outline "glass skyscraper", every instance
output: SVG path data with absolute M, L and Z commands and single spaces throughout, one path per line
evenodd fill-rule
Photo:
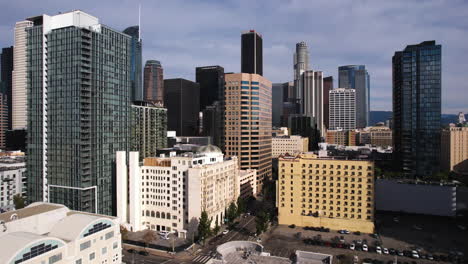
M 241 73 L 247 73 L 263 75 L 263 41 L 262 37 L 259 33 L 253 30 L 242 32 L 241 39 Z
M 131 86 L 130 66 L 131 38 L 127 35 L 100 24 L 97 18 L 80 11 L 74 11 L 53 16 L 44 15 L 27 19 L 33 22 L 33 26 L 27 29 L 27 90 L 28 94 L 27 153 L 27 190 L 29 202 L 42 201 L 63 204 L 74 210 L 111 215 L 113 212 L 115 196 L 114 184 L 115 156 L 116 151 L 127 151 L 129 147 L 130 102 Z
M 370 80 L 369 75 L 364 65 L 348 65 L 346 66 L 340 66 L 338 70 L 339 72 L 339 84 L 338 88 L 342 88 L 355 89 L 356 93 L 356 128 L 363 128 L 369 126 L 370 99 Z
M 398 169 L 401 169 L 406 176 L 423 178 L 439 171 L 440 139 L 441 97 L 441 45 L 436 45 L 436 41 L 425 41 L 419 44 L 407 46 L 403 51 L 396 51 L 392 59 L 393 69 L 393 121 L 394 157 Z
M 131 71 L 130 76 L 132 84 L 132 90 L 131 97 L 132 101 L 143 101 L 143 97 L 142 74 L 142 43 L 139 32 L 139 26 L 132 26 L 127 28 L 122 32 L 132 37 L 131 40 L 131 57 L 130 61 L 131 65 Z

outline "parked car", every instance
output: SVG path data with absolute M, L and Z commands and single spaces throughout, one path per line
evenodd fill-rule
M 367 252 L 368 250 L 368 246 L 365 244 L 362 245 L 362 250 Z
M 349 245 L 349 249 L 354 250 L 355 250 L 355 244 L 353 243 Z
M 427 257 L 428 260 L 434 260 L 434 256 L 433 258 L 432 254 L 428 254 Z
M 354 232 L 355 235 L 361 235 L 361 232 L 359 231 Z
M 391 248 L 390 247 L 389 252 L 391 255 L 396 255 L 397 253 L 395 249 Z
M 388 255 L 389 254 L 389 250 L 387 248 L 383 248 L 382 252 L 383 250 L 383 253 Z
M 339 230 L 338 233 L 343 234 L 350 234 L 350 231 L 346 230 Z
M 411 253 L 411 257 L 414 258 L 419 259 L 420 258 L 419 254 L 416 250 L 412 250 Z
M 222 234 L 225 235 L 229 233 L 229 229 L 228 231 L 227 229 L 223 231 Z
M 137 253 L 144 256 L 148 256 L 150 254 L 146 251 L 140 251 Z
M 132 254 L 137 252 L 136 251 L 135 249 L 134 249 L 128 249 L 127 252 Z
M 294 224 L 290 225 L 287 227 L 291 228 L 295 228 L 297 226 Z
M 397 250 L 397 255 L 400 256 L 404 256 L 404 252 L 400 250 Z
M 365 258 L 365 260 L 364 258 L 362 264 L 373 264 L 373 260 L 369 258 Z
M 380 246 L 377 246 L 375 251 L 377 252 L 375 253 L 382 254 L 382 250 Z

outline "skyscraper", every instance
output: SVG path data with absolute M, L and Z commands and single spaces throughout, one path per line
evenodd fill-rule
M 160 62 L 156 60 L 147 60 L 144 69 L 144 101 L 151 102 L 157 104 L 164 104 L 164 85 L 163 70 L 162 66 Z
M 263 75 L 263 41 L 262 37 L 259 33 L 254 30 L 249 30 L 251 31 L 246 31 L 242 32 L 241 39 L 241 73 L 247 73 Z
M 27 28 L 27 57 L 28 122 L 27 173 L 28 185 L 27 190 L 29 202 L 44 201 L 63 204 L 75 210 L 111 215 L 115 209 L 114 170 L 115 152 L 120 151 L 128 151 L 129 145 L 130 101 L 131 87 L 130 69 L 131 37 L 101 24 L 97 18 L 78 10 L 53 16 L 43 15 L 26 19 L 33 24 Z
M 323 111 L 324 125 L 326 129 L 329 129 L 329 93 L 333 88 L 333 76 L 331 76 L 323 78 Z
M 272 84 L 272 126 L 275 127 L 280 127 L 281 125 L 281 118 L 283 114 L 284 91 L 284 86 L 288 84 L 289 83 L 276 83 Z
M 131 38 L 131 57 L 130 61 L 131 67 L 130 77 L 132 85 L 131 98 L 132 101 L 143 101 L 142 72 L 142 42 L 140 37 L 139 26 L 132 26 L 127 28 L 122 32 L 132 37 Z
M 25 21 L 16 22 L 14 34 L 14 47 L 13 56 L 14 62 L 12 76 L 12 130 L 25 130 L 27 126 L 27 88 L 27 66 L 26 57 L 27 51 L 26 47 L 27 37 L 26 29 L 33 26 L 33 22 L 25 19 Z
M 295 88 L 293 97 L 301 103 L 303 99 L 303 94 L 302 75 L 305 71 L 309 70 L 309 53 L 307 44 L 303 41 L 296 44 L 296 50 L 293 56 L 294 72 L 294 84 Z
M 325 130 L 323 116 L 323 73 L 320 71 L 307 70 L 302 74 L 303 96 L 303 100 L 302 109 L 304 115 L 309 116 L 314 118 L 321 137 L 325 137 Z
M 339 88 L 329 91 L 329 116 L 330 130 L 336 130 L 340 129 L 347 130 L 352 130 L 356 128 L 356 94 L 355 89 L 343 88 Z
M 426 41 L 415 45 L 409 45 L 402 51 L 396 51 L 392 59 L 393 71 L 393 123 L 394 155 L 397 168 L 401 169 L 407 177 L 427 177 L 439 171 L 440 139 L 441 97 L 441 45 L 436 45 L 436 41 Z
M 216 101 L 222 101 L 224 97 L 224 68 L 220 66 L 207 66 L 203 67 L 196 67 L 196 81 L 200 86 L 200 92 L 203 96 L 200 97 L 200 109 L 202 110 L 211 105 Z
M 370 99 L 370 80 L 369 75 L 364 65 L 349 65 L 345 66 L 340 66 L 338 70 L 339 72 L 339 88 L 346 88 L 355 89 L 356 95 L 356 128 L 363 128 L 369 126 Z
M 182 78 L 177 78 L 175 79 L 168 79 L 164 80 L 164 104 L 168 111 L 168 130 L 172 131 L 176 131 L 177 136 L 198 136 L 198 118 L 200 109 L 199 106 L 199 101 L 200 91 L 199 84 Z
M 0 149 L 4 150 L 6 146 L 6 133 L 8 129 L 8 98 L 6 92 L 5 83 L 1 82 L 0 83 Z
M 225 128 L 225 149 L 227 157 L 237 156 L 240 162 L 240 169 L 257 169 L 257 193 L 261 190 L 265 179 L 270 179 L 272 175 L 271 146 L 271 137 L 272 121 L 271 106 L 272 102 L 271 93 L 271 82 L 257 74 L 234 73 L 230 74 L 226 74 L 226 85 L 225 89 L 226 99 Z
M 2 48 L 0 63 L 1 74 L 0 72 L 0 80 L 4 85 L 3 89 L 6 96 L 7 102 L 8 115 L 7 120 L 7 129 L 11 129 L 12 123 L 12 82 L 13 60 L 13 56 L 14 48 L 12 47 Z

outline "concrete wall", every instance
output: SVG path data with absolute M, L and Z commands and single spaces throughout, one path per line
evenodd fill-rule
M 455 216 L 456 210 L 456 187 L 433 185 L 412 184 L 400 183 L 395 180 L 383 180 L 377 179 L 375 187 L 375 202 L 376 210 L 400 212 L 444 216 Z

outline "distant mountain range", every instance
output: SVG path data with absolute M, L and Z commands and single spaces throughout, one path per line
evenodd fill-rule
M 392 111 L 371 111 L 370 114 L 370 125 L 374 125 L 379 122 L 384 122 L 392 117 Z M 441 125 L 447 125 L 450 123 L 457 123 L 458 121 L 458 115 L 452 114 L 442 114 L 441 117 Z

